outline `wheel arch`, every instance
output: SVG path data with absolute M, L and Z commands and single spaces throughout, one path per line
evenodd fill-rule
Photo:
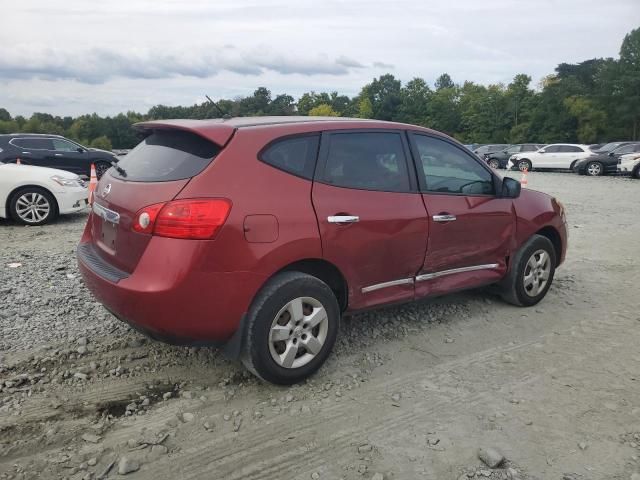
M 35 184 L 25 184 L 16 187 L 11 191 L 9 193 L 6 198 L 5 205 L 6 210 L 8 217 L 10 214 L 10 206 L 13 199 L 16 194 L 22 190 L 31 188 L 41 190 L 47 192 L 53 199 L 54 203 L 53 207 L 54 207 L 57 214 L 59 211 L 59 207 L 57 198 L 54 192 L 47 188 L 41 185 Z
M 563 245 L 562 244 L 562 239 L 559 233 L 555 227 L 551 226 L 546 226 L 534 233 L 543 236 L 550 240 L 554 248 L 556 256 L 556 268 L 559 264 L 561 257 Z
M 276 272 L 270 278 L 280 273 L 290 271 L 298 271 L 315 277 L 321 280 L 329 286 L 336 296 L 342 312 L 346 310 L 348 305 L 348 284 L 345 277 L 339 269 L 332 263 L 324 259 L 314 258 L 308 258 L 295 261 L 285 266 Z

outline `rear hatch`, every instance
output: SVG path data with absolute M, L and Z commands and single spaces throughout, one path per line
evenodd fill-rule
M 221 150 L 220 146 L 192 131 L 153 126 L 144 130 L 146 137 L 141 143 L 119 161 L 117 166 L 104 175 L 97 186 L 91 219 L 91 242 L 96 253 L 104 260 L 115 267 L 128 273 L 132 273 L 152 237 L 147 233 L 142 233 L 132 230 L 138 218 L 136 214 L 146 207 L 171 201 L 185 187 L 192 177 L 196 176 L 212 163 Z

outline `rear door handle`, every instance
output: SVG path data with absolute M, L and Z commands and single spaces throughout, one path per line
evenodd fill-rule
M 55 157 L 62 157 L 63 155 L 64 154 L 57 153 L 53 155 L 57 156 Z
M 440 215 L 435 215 L 432 217 L 435 222 L 443 223 L 450 222 L 457 220 L 457 219 L 455 215 L 447 214 L 438 214 Z
M 327 219 L 328 223 L 343 224 L 355 223 L 359 222 L 359 216 L 345 215 L 337 215 L 335 216 L 328 216 Z

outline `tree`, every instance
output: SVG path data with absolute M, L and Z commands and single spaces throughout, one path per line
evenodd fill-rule
M 401 102 L 401 82 L 390 74 L 385 74 L 374 80 L 363 88 L 359 96 L 361 100 L 365 98 L 369 99 L 372 107 L 373 118 L 384 120 L 393 120 L 396 113 L 397 109 Z
M 433 93 L 424 79 L 416 77 L 407 83 L 401 90 L 401 102 L 398 109 L 397 120 L 402 122 L 427 126 L 431 123 L 430 116 L 430 101 Z
M 309 116 L 339 116 L 339 114 L 333 110 L 332 106 L 325 104 L 321 104 L 311 109 L 308 113 Z
M 435 83 L 435 87 L 437 91 L 444 89 L 449 89 L 454 88 L 455 84 L 451 78 L 447 73 L 442 73 L 438 78 Z
M 0 108 L 0 121 L 10 121 L 13 119 L 12 118 L 9 112 L 4 108 Z
M 96 138 L 91 141 L 90 144 L 91 147 L 96 148 L 107 150 L 111 150 L 112 146 L 111 142 L 107 136 L 103 135 L 101 136 Z
M 564 103 L 570 113 L 577 121 L 578 126 L 576 134 L 577 138 L 580 143 L 592 143 L 597 141 L 599 133 L 603 130 L 606 124 L 606 114 L 597 108 L 592 101 L 583 97 L 576 96 L 572 96 L 565 99 Z
M 358 115 L 357 113 L 358 118 L 362 118 L 369 119 L 373 117 L 373 109 L 371 101 L 369 98 L 366 97 L 361 99 L 358 103 Z
M 636 139 L 640 138 L 640 28 L 637 28 L 626 35 L 621 46 L 620 52 L 619 69 L 619 76 L 615 91 L 615 97 L 620 102 L 620 106 L 619 110 L 624 122 L 628 124 L 628 131 L 631 139 Z

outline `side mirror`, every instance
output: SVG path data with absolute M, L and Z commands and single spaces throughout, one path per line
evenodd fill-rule
M 608 156 L 613 156 L 614 154 L 614 152 L 609 152 Z
M 80 153 L 84 153 L 85 151 L 86 150 L 81 147 L 78 147 L 77 150 Z
M 539 150 L 538 153 L 544 154 L 545 152 L 545 150 Z
M 501 196 L 503 198 L 519 198 L 521 191 L 521 186 L 520 182 L 510 177 L 503 177 Z

